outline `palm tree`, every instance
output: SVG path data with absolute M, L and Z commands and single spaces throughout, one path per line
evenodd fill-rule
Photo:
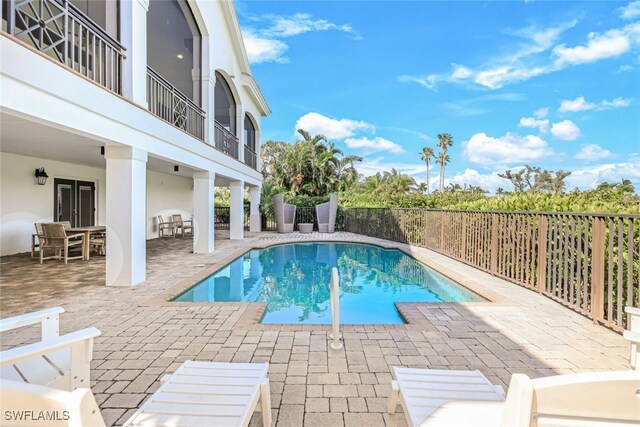
M 444 181 L 446 164 L 449 163 L 449 158 L 446 154 L 449 147 L 453 145 L 454 141 L 452 136 L 447 133 L 437 135 L 439 141 L 437 145 L 441 148 L 441 152 L 438 157 L 440 159 L 439 163 L 441 167 L 440 174 L 440 192 L 444 192 Z
M 445 175 L 444 173 L 446 165 L 446 164 L 450 162 L 450 157 L 443 152 L 440 152 L 436 160 L 436 163 L 440 165 L 440 179 L 439 188 L 440 193 L 444 192 L 444 179 Z
M 426 190 L 427 194 L 429 194 L 430 168 L 430 162 L 432 157 L 435 157 L 435 154 L 433 148 L 429 147 L 424 147 L 422 150 L 421 154 L 421 158 L 426 164 L 427 173 L 426 178 Z

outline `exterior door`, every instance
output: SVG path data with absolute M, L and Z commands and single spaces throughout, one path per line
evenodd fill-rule
M 55 178 L 54 181 L 54 221 L 69 221 L 72 227 L 88 226 L 95 225 L 95 184 L 91 182 L 79 181 Z

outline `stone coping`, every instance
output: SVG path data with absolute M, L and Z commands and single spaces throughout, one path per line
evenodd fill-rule
M 236 326 L 274 330 L 329 330 L 331 325 L 313 324 L 260 324 L 268 303 L 262 302 L 181 302 L 172 300 L 238 258 L 252 250 L 287 244 L 323 242 L 365 244 L 376 246 L 386 249 L 394 249 L 399 250 L 421 263 L 480 296 L 487 301 L 467 302 L 428 302 L 396 302 L 395 306 L 401 316 L 405 320 L 406 324 L 380 324 L 360 325 L 342 324 L 348 330 L 362 330 L 366 326 L 374 326 L 386 330 L 406 329 L 407 326 L 419 326 L 423 328 L 428 324 L 419 307 L 427 304 L 431 307 L 447 308 L 457 306 L 488 306 L 507 303 L 504 299 L 478 280 L 474 280 L 459 274 L 454 270 L 430 258 L 423 248 L 407 244 L 354 234 L 341 232 L 337 235 L 314 232 L 310 234 L 296 232 L 285 236 L 258 238 L 251 241 L 245 246 L 219 256 L 205 268 L 146 301 L 140 306 L 184 306 L 189 307 L 215 305 L 225 305 L 243 308 L 243 313 Z

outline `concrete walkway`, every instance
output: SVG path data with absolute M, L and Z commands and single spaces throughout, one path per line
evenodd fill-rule
M 277 426 L 405 426 L 403 413 L 387 416 L 385 404 L 390 391 L 390 365 L 452 369 L 479 369 L 493 382 L 507 386 L 512 373 L 523 372 L 535 377 L 571 372 L 629 368 L 627 358 L 628 344 L 621 336 L 543 296 L 430 251 L 347 233 L 299 235 L 259 233 L 240 241 L 231 241 L 223 234 L 217 235 L 215 255 L 193 255 L 190 240 L 164 239 L 148 242 L 147 282 L 132 288 L 108 288 L 104 286 L 104 258 L 96 256 L 89 262 L 73 261 L 67 266 L 54 260 L 41 265 L 26 254 L 0 258 L 0 309 L 3 317 L 54 306 L 63 306 L 68 312 L 61 316 L 62 333 L 94 325 L 102 331 L 94 347 L 92 387 L 108 425 L 120 425 L 158 385 L 159 378 L 187 359 L 244 362 L 269 362 L 274 419 Z M 481 303 L 409 304 L 401 309 L 411 323 L 404 325 L 349 325 L 345 327 L 343 351 L 329 350 L 326 326 L 275 325 L 255 325 L 258 304 L 228 303 L 170 303 L 163 297 L 208 272 L 215 270 L 251 247 L 301 239 L 308 240 L 344 240 L 380 244 L 401 249 L 438 270 L 493 300 Z M 38 327 L 2 335 L 2 349 L 37 340 Z M 261 425 L 261 413 L 255 413 L 251 425 Z

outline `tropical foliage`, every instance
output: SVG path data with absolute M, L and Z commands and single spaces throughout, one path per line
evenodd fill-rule
M 427 182 L 418 183 L 415 178 L 394 169 L 365 177 L 357 171 L 357 165 L 362 161 L 362 157 L 346 155 L 321 135 L 313 136 L 301 129 L 297 132 L 300 138 L 292 144 L 280 141 L 268 141 L 262 146 L 261 159 L 264 178 L 262 200 L 264 209 L 268 209 L 273 194 L 284 193 L 287 201 L 301 207 L 310 206 L 327 201 L 330 193 L 340 193 L 340 206 L 345 207 L 414 207 L 475 210 L 544 211 L 634 213 L 640 212 L 640 201 L 630 181 L 624 180 L 619 183 L 604 183 L 592 190 L 582 191 L 575 189 L 567 192 L 565 180 L 571 173 L 561 170 L 553 172 L 530 164 L 519 170 L 508 170 L 498 175 L 513 185 L 513 191 L 498 189 L 495 195 L 487 195 L 485 190 L 476 186 L 464 186 L 451 182 L 445 187 L 445 169 L 450 160 L 447 150 L 453 145 L 453 137 L 447 133 L 437 134 L 439 154 L 430 147 L 424 147 L 419 154 L 426 167 L 428 181 L 432 162 L 440 167 L 439 189 L 430 194 Z M 216 206 L 224 206 L 227 195 L 223 193 L 216 193 Z

